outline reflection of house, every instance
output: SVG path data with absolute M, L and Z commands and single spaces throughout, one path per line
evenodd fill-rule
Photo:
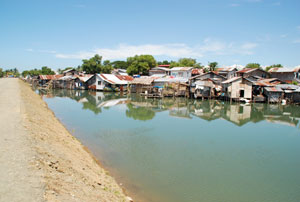
M 128 82 L 133 80 L 133 78 L 129 76 L 116 75 L 110 74 L 96 74 L 93 76 L 88 80 L 87 79 L 88 88 L 93 90 L 106 91 L 126 91 Z
M 180 118 L 188 118 L 190 119 L 191 117 L 189 111 L 187 107 L 173 107 L 169 109 L 169 113 L 171 117 L 172 116 Z
M 242 98 L 246 99 L 251 100 L 252 96 L 252 83 L 249 81 L 241 77 L 234 77 L 232 78 L 227 80 L 223 82 L 222 83 L 222 88 L 223 96 L 227 97 L 227 98 L 235 100 L 239 100 Z
M 253 68 L 245 68 L 241 70 L 236 72 L 238 77 L 241 77 L 246 78 L 252 76 L 258 76 L 264 78 L 269 78 L 269 73 L 261 69 L 255 68 L 251 69 Z
M 226 114 L 225 112 L 226 116 L 224 118 L 229 121 L 234 123 L 240 126 L 245 124 L 246 123 L 250 121 L 251 115 L 251 105 L 230 105 L 227 107 Z
M 269 72 L 272 78 L 277 78 L 288 83 L 296 82 L 300 82 L 300 68 L 296 68 L 293 70 L 285 68 L 273 68 L 269 70 Z

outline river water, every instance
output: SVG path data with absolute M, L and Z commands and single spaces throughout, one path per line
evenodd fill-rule
M 243 104 L 230 104 L 225 102 L 213 100 L 209 101 L 191 100 L 178 98 L 162 99 L 147 99 L 133 95 L 123 95 L 110 93 L 62 90 L 56 90 L 43 96 L 49 107 L 73 135 L 89 148 L 92 152 L 136 201 L 165 202 L 251 202 L 300 201 L 300 107 L 291 105 Z

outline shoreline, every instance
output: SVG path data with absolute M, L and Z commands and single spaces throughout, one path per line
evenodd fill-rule
M 132 201 L 132 199 L 126 195 L 124 188 L 120 187 L 115 179 L 109 175 L 108 171 L 104 169 L 99 160 L 94 156 L 90 150 L 71 134 L 48 107 L 44 100 L 32 90 L 28 84 L 18 79 L 20 90 L 21 98 L 24 104 L 24 112 L 23 124 L 29 132 L 35 143 L 35 149 L 37 156 L 35 164 L 35 168 L 43 171 L 44 175 L 45 191 L 44 197 L 46 201 L 64 201 L 68 200 L 77 201 Z

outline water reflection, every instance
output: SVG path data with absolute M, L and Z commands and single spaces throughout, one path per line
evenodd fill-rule
M 297 106 L 291 105 L 271 105 L 259 103 L 245 104 L 223 102 L 216 100 L 208 100 L 204 101 L 180 98 L 149 99 L 136 95 L 129 95 L 117 93 L 108 93 L 88 91 L 60 90 L 54 90 L 44 95 L 41 91 L 40 94 L 48 98 L 57 97 L 68 97 L 82 104 L 82 109 L 91 111 L 97 114 L 101 113 L 103 108 L 106 109 L 116 105 L 125 104 L 127 108 L 125 112 L 127 117 L 137 120 L 145 121 L 153 119 L 156 113 L 168 111 L 169 115 L 174 117 L 192 119 L 190 118 L 197 117 L 204 120 L 211 121 L 218 119 L 224 119 L 238 126 L 242 126 L 250 122 L 256 123 L 264 120 L 275 123 L 295 126 L 299 125 L 300 113 Z

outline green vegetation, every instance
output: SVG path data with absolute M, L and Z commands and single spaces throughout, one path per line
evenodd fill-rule
M 45 75 L 54 75 L 55 73 L 52 69 L 46 66 L 43 66 L 40 70 L 36 69 L 28 70 L 26 70 L 22 72 L 22 76 L 25 77 L 28 75 L 32 76 Z
M 86 72 L 87 74 L 104 73 L 110 73 L 113 68 L 109 61 L 109 60 L 104 61 L 102 65 L 102 56 L 99 56 L 97 53 L 95 56 L 89 59 L 82 60 L 83 64 L 81 66 L 82 70 Z
M 188 58 L 182 58 L 178 60 L 178 62 L 171 61 L 170 66 L 171 67 L 190 67 L 199 68 L 203 68 L 203 66 L 201 66 L 201 63 L 197 63 L 196 59 Z
M 156 61 L 152 55 L 137 55 L 133 57 L 128 57 L 127 60 L 128 65 L 127 72 L 129 75 L 138 74 L 148 74 L 148 71 L 152 68 L 156 66 Z
M 18 77 L 20 76 L 20 74 L 18 70 L 19 69 L 13 68 L 15 69 L 11 69 L 3 70 L 1 67 L 0 70 L 0 78 L 7 76 Z
M 265 71 L 269 71 L 270 69 L 275 67 L 279 68 L 283 68 L 284 67 L 280 64 L 272 64 L 274 65 L 267 66 L 265 70 Z
M 111 63 L 112 67 L 115 69 L 127 69 L 128 67 L 128 63 L 125 61 L 115 61 Z
M 3 69 L 1 67 L 0 69 L 0 77 L 1 79 L 4 75 Z
M 216 62 L 211 62 L 207 65 L 209 66 L 209 71 L 215 71 L 218 65 L 218 63 Z
M 259 63 L 250 63 L 246 65 L 246 68 L 251 68 L 252 69 L 257 68 L 261 69 L 261 67 Z
M 166 60 L 163 61 L 161 61 L 163 62 L 159 61 L 158 60 L 157 65 L 169 65 L 173 62 L 175 61 L 170 61 L 170 62 Z

